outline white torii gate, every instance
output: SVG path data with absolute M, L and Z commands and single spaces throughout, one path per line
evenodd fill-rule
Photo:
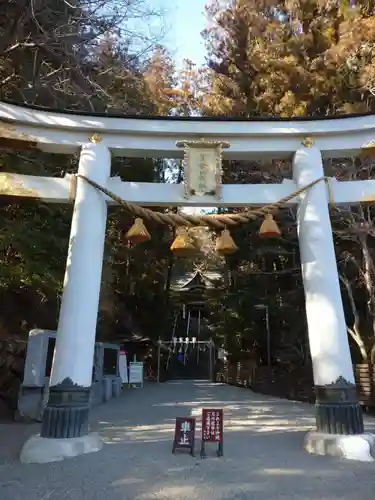
M 78 173 L 98 183 L 125 200 L 145 206 L 209 206 L 234 207 L 263 205 L 273 203 L 324 175 L 322 159 L 355 156 L 375 138 L 375 116 L 370 115 L 318 120 L 225 120 L 198 118 L 130 118 L 49 111 L 36 108 L 28 108 L 0 102 L 0 146 L 22 144 L 42 151 L 69 154 L 80 152 Z M 40 436 L 35 436 L 26 442 L 21 453 L 21 460 L 28 462 L 46 462 L 98 450 L 101 446 L 99 437 L 89 433 L 88 422 L 90 389 L 108 204 L 113 202 L 81 178 L 66 175 L 63 179 L 0 173 L 0 194 L 38 198 L 51 203 L 75 200 L 55 353 L 50 382 L 50 395 L 44 414 Z M 375 444 L 375 436 L 364 433 L 363 419 L 357 396 L 340 289 L 328 207 L 329 198 L 336 204 L 349 204 L 375 201 L 375 180 L 342 182 L 332 179 L 329 192 L 322 181 L 289 203 L 299 203 L 297 218 L 309 337 L 316 393 L 316 430 L 306 436 L 305 447 L 311 453 L 340 455 L 350 459 L 371 460 Z M 202 137 L 210 141 L 230 141 L 231 147 L 222 154 L 227 159 L 272 158 L 293 158 L 293 179 L 270 185 L 222 185 L 219 200 L 210 195 L 186 197 L 183 185 L 124 182 L 119 178 L 111 177 L 111 156 L 180 158 L 184 152 L 176 147 L 176 142 L 196 141 Z

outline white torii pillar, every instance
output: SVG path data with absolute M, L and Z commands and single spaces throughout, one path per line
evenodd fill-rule
M 107 216 L 107 205 L 103 194 L 82 179 L 78 178 L 63 291 L 49 391 L 49 398 L 44 412 L 40 436 L 34 436 L 26 442 L 21 452 L 21 461 L 25 462 L 42 463 L 56 461 L 68 457 L 99 450 L 102 446 L 98 434 L 89 434 L 89 404 L 95 341 Z M 102 185 L 106 185 L 110 175 L 111 163 L 110 151 L 101 143 L 88 143 L 82 147 L 78 172 Z
M 365 461 L 372 461 L 371 452 L 375 443 L 374 436 L 364 434 L 364 426 L 362 412 L 358 401 L 341 294 L 328 205 L 327 188 L 323 181 L 302 194 L 298 210 L 298 232 L 303 280 L 304 284 L 309 341 L 312 361 L 316 399 L 316 430 L 307 434 L 305 441 L 305 447 L 310 453 L 327 454 Z M 311 143 L 296 152 L 293 163 L 293 173 L 297 185 L 301 187 L 324 175 L 321 152 Z

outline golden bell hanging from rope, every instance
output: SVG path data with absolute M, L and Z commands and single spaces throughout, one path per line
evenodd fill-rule
M 150 240 L 151 238 L 150 234 L 147 229 L 143 222 L 142 218 L 136 218 L 133 224 L 126 234 L 126 238 L 134 244 L 139 244 Z
M 223 255 L 228 255 L 236 252 L 238 249 L 230 233 L 227 229 L 224 229 L 219 236 L 217 236 L 216 240 L 215 249 L 218 254 Z
M 260 228 L 259 232 L 259 236 L 263 238 L 273 238 L 280 237 L 281 235 L 280 229 L 274 219 L 272 214 L 266 214 L 263 222 Z
M 192 256 L 197 253 L 197 249 L 193 242 L 191 237 L 186 229 L 181 229 L 177 235 L 170 248 L 174 255 L 178 257 L 187 258 Z

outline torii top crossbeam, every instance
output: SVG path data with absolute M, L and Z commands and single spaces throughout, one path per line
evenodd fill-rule
M 305 118 L 283 118 L 253 119 L 197 117 L 145 117 L 76 112 L 58 112 L 35 107 L 26 107 L 0 102 L 1 135 L 5 133 L 9 125 L 15 125 L 14 132 L 34 138 L 40 150 L 68 154 L 78 151 L 79 147 L 86 142 L 88 137 L 94 133 L 99 133 L 113 155 L 132 157 L 154 157 L 177 158 L 182 156 L 182 152 L 176 147 L 175 142 L 203 137 L 210 139 L 224 139 L 230 141 L 231 147 L 223 156 L 228 159 L 245 159 L 257 157 L 288 157 L 297 150 L 301 142 L 306 136 L 313 137 L 324 157 L 345 157 L 357 155 L 363 147 L 375 138 L 375 115 L 349 115 L 345 117 L 313 119 Z

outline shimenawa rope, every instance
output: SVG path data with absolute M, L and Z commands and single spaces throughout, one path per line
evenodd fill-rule
M 199 226 L 208 226 L 214 229 L 223 229 L 245 223 L 267 214 L 272 214 L 287 204 L 289 201 L 298 196 L 320 182 L 327 179 L 325 175 L 298 189 L 289 195 L 272 204 L 266 205 L 260 208 L 248 210 L 238 213 L 203 215 L 195 216 L 186 214 L 164 213 L 154 211 L 133 203 L 124 200 L 106 188 L 85 176 L 77 173 L 76 177 L 81 178 L 119 204 L 134 216 L 155 221 L 156 223 L 166 224 L 177 227 L 182 226 L 192 227 Z

